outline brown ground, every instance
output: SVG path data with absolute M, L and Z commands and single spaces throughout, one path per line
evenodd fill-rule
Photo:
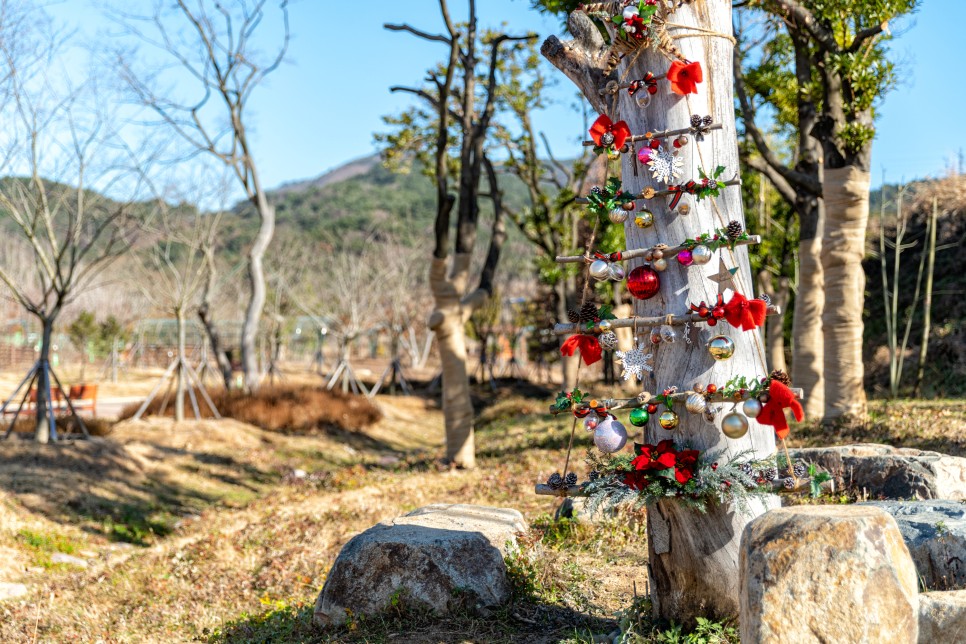
M 554 500 L 533 495 L 533 482 L 561 466 L 566 432 L 520 412 L 543 407 L 543 402 L 510 401 L 489 410 L 490 424 L 480 432 L 481 467 L 474 471 L 452 471 L 436 466 L 442 435 L 441 412 L 420 398 L 379 398 L 385 417 L 369 429 L 336 437 L 323 434 L 299 436 L 268 432 L 233 420 L 190 422 L 177 427 L 168 419 L 121 423 L 110 436 L 68 445 L 40 446 L 26 440 L 0 443 L 0 557 L 0 581 L 26 582 L 32 593 L 23 601 L 0 602 L 0 641 L 176 642 L 212 638 L 227 641 L 386 640 L 399 625 L 374 621 L 357 632 L 323 632 L 310 627 L 310 610 L 338 550 L 353 535 L 379 521 L 433 502 L 461 502 L 516 507 L 535 522 L 555 508 Z M 628 521 L 619 521 L 612 526 L 562 537 L 555 533 L 532 547 L 543 554 L 531 566 L 542 602 L 520 603 L 500 620 L 463 620 L 452 624 L 408 622 L 406 641 L 448 641 L 469 629 L 482 641 L 511 641 L 528 631 L 527 641 L 561 641 L 580 627 L 605 632 L 614 626 L 600 621 L 629 602 L 635 581 L 643 589 L 645 540 Z M 50 561 L 57 551 L 87 560 L 87 569 Z M 292 476 L 294 468 L 307 471 L 305 479 Z

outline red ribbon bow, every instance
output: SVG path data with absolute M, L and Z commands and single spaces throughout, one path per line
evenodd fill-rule
M 783 410 L 790 407 L 796 420 L 800 422 L 804 419 L 804 411 L 794 394 L 787 386 L 776 380 L 772 380 L 769 389 L 769 400 L 764 405 L 757 418 L 758 422 L 765 425 L 772 425 L 775 429 L 776 437 L 781 440 L 785 439 L 789 434 L 789 427 Z
M 560 351 L 563 356 L 573 356 L 575 351 L 579 349 L 581 355 L 586 365 L 590 365 L 601 359 L 602 353 L 602 349 L 598 340 L 595 336 L 583 334 L 570 336 L 562 345 Z
M 643 78 L 639 80 L 632 81 L 628 89 L 628 93 L 632 96 L 634 95 L 643 88 L 651 95 L 656 94 L 658 87 L 657 80 L 652 72 L 647 72 Z
M 609 117 L 601 114 L 588 131 L 596 146 L 601 147 L 607 147 L 602 142 L 601 138 L 604 134 L 609 133 L 613 135 L 614 139 L 610 147 L 612 147 L 619 150 L 623 145 L 631 134 L 629 127 L 624 120 L 613 123 Z
M 755 299 L 750 300 L 736 292 L 724 308 L 726 321 L 732 326 L 746 331 L 755 329 L 764 324 L 767 311 L 767 305 L 763 300 Z
M 699 62 L 690 62 L 686 63 L 675 59 L 671 64 L 667 74 L 667 78 L 670 83 L 672 92 L 680 95 L 693 94 L 697 93 L 696 84 L 703 82 L 703 73 Z

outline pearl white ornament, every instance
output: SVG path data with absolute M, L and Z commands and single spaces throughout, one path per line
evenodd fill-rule
M 653 261 L 651 265 L 654 270 L 661 272 L 665 271 L 668 265 L 667 260 L 663 258 L 660 258 Z
M 691 249 L 693 263 L 697 265 L 703 265 L 709 263 L 714 253 L 706 246 L 700 244 Z
M 603 260 L 597 259 L 590 264 L 589 271 L 592 278 L 599 281 L 610 279 L 610 263 Z
M 601 452 L 608 453 L 613 453 L 622 449 L 626 444 L 628 437 L 626 429 L 622 424 L 612 417 L 609 417 L 598 424 L 594 432 L 594 441 L 595 445 Z
M 640 14 L 637 6 L 631 5 L 626 7 L 625 7 L 622 13 L 623 20 L 628 20 Z

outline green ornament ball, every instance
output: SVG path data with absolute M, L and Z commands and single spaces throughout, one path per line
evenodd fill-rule
M 648 423 L 650 415 L 645 408 L 636 408 L 631 411 L 629 418 L 631 424 L 636 427 L 643 427 Z

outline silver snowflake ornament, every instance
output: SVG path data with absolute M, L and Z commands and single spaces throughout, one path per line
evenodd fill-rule
M 683 166 L 683 160 L 675 153 L 671 152 L 662 146 L 660 146 L 651 151 L 647 164 L 651 170 L 653 178 L 663 183 L 668 184 L 681 177 Z
M 653 372 L 653 367 L 650 363 L 653 358 L 653 354 L 644 352 L 648 345 L 644 343 L 640 343 L 637 349 L 633 349 L 629 351 L 616 351 L 615 356 L 623 363 L 623 371 L 622 376 L 624 380 L 629 380 L 633 377 L 639 379 L 643 379 L 644 375 L 643 371 Z

